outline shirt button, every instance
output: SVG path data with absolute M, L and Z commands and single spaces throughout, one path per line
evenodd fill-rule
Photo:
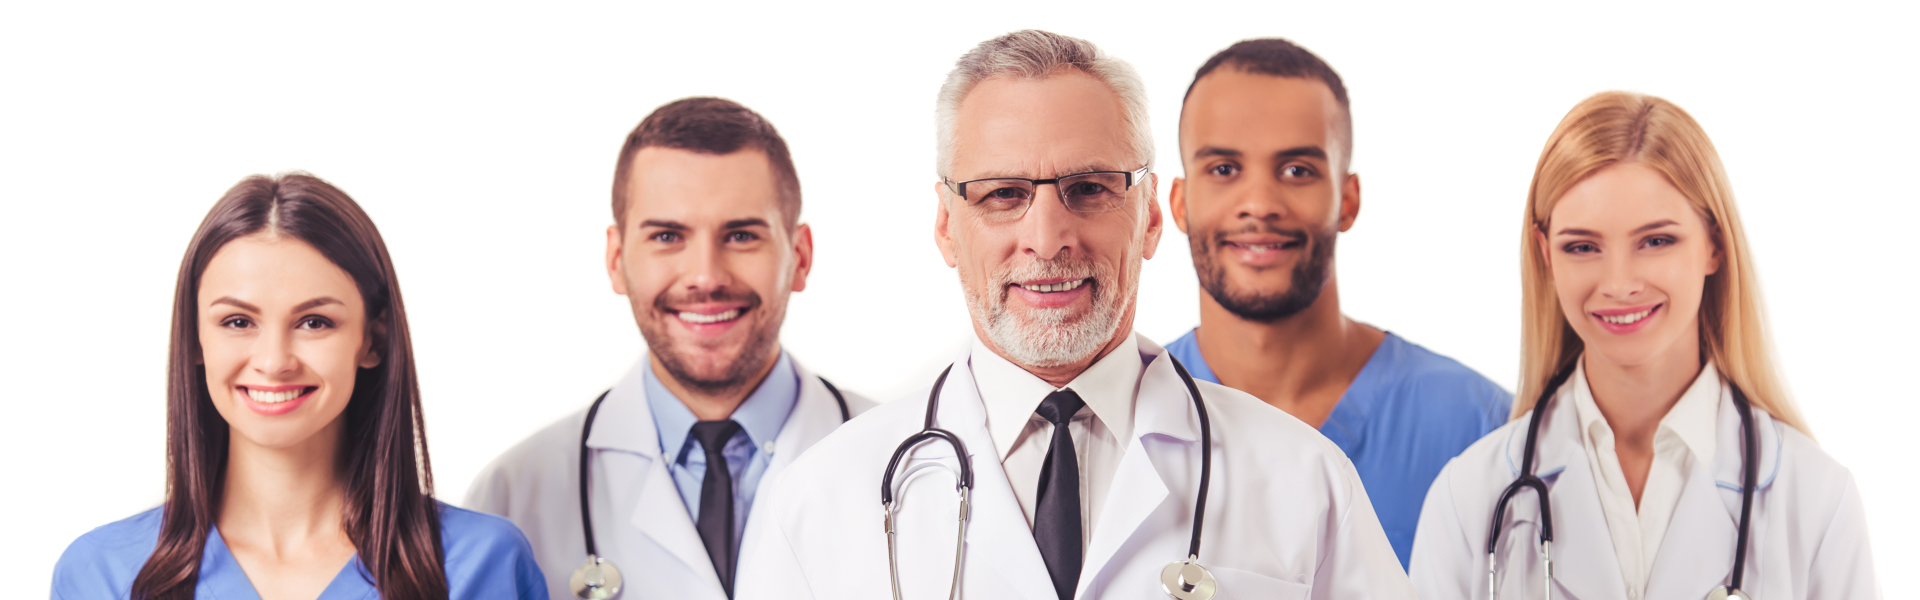
M 775 444 L 771 441 L 766 441 L 761 446 L 762 451 L 770 455 L 774 453 Z

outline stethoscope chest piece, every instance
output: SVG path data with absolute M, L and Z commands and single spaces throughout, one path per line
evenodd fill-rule
M 621 572 L 613 562 L 590 554 L 587 562 L 575 570 L 570 578 L 570 588 L 576 597 L 588 600 L 606 600 L 619 595 L 623 582 Z
M 1164 592 L 1176 600 L 1209 600 L 1216 594 L 1218 586 L 1216 581 L 1208 570 L 1197 562 L 1197 557 L 1191 556 L 1188 559 L 1171 563 L 1164 567 L 1160 577 Z
M 1735 589 L 1730 589 L 1726 586 L 1718 586 L 1709 593 L 1707 597 L 1708 600 L 1752 600 L 1749 596 L 1741 590 Z

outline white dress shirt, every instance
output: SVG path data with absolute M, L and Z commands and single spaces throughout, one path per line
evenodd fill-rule
M 1141 355 L 1135 336 L 1131 335 L 1065 386 L 1058 389 L 997 354 L 976 337 L 969 361 L 986 410 L 987 429 L 1031 530 L 1033 525 L 1039 477 L 1052 439 L 1053 425 L 1035 412 L 1047 395 L 1060 390 L 1073 390 L 1085 403 L 1068 424 L 1080 472 L 1082 549 L 1087 547 L 1118 466 L 1131 438 L 1134 402 L 1147 358 Z
M 1714 366 L 1708 362 L 1689 388 L 1661 420 L 1654 436 L 1654 454 L 1637 511 L 1615 449 L 1615 435 L 1596 404 L 1584 372 L 1584 359 L 1574 374 L 1574 402 L 1579 421 L 1583 448 L 1600 494 L 1601 506 L 1630 599 L 1644 598 L 1653 564 L 1676 509 L 1690 469 L 1713 465 L 1716 439 L 1715 428 L 1722 384 Z

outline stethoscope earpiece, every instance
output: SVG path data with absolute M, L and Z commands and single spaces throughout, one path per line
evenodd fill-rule
M 617 566 L 613 562 L 590 554 L 586 563 L 575 570 L 570 578 L 570 589 L 576 597 L 587 600 L 607 600 L 618 596 L 623 584 L 623 577 Z
M 1216 593 L 1218 586 L 1216 581 L 1208 570 L 1197 562 L 1197 557 L 1189 556 L 1186 560 L 1169 563 L 1161 572 L 1161 582 L 1166 593 L 1176 600 L 1210 600 Z

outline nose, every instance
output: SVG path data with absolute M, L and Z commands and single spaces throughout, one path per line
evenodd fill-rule
M 1063 202 L 1057 185 L 1037 186 L 1032 203 L 1019 223 L 1021 251 L 1030 254 L 1041 260 L 1052 260 L 1066 252 L 1078 243 L 1077 235 L 1081 217 L 1067 208 Z
M 301 365 L 292 348 L 293 338 L 288 330 L 272 328 L 264 328 L 263 333 L 255 339 L 250 360 L 250 367 L 257 373 L 273 378 L 297 372 Z
M 1227 199 L 1233 206 L 1235 220 L 1252 219 L 1262 221 L 1280 221 L 1291 215 L 1284 198 L 1284 187 L 1277 177 L 1247 177 L 1251 184 L 1232 188 Z
M 1631 253 L 1612 253 L 1604 258 L 1602 278 L 1598 291 L 1610 299 L 1623 300 L 1632 299 L 1644 290 L 1644 280 L 1638 272 Z
M 681 283 L 686 289 L 703 290 L 714 290 L 731 282 L 725 262 L 726 258 L 724 247 L 726 235 L 724 233 L 707 243 L 691 244 L 688 252 L 684 255 L 685 261 L 682 265 Z

